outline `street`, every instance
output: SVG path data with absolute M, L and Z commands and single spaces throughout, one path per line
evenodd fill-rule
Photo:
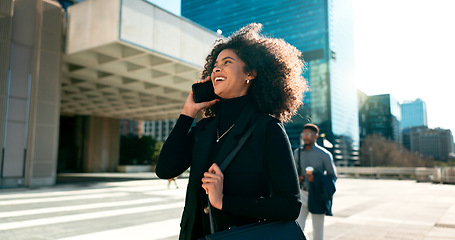
M 180 217 L 182 212 L 187 181 L 186 177 L 177 179 L 179 189 L 172 183 L 168 186 L 168 181 L 156 179 L 128 181 L 120 179 L 107 181 L 67 183 L 41 189 L 0 189 L 0 240 L 37 239 L 63 239 L 67 240 L 106 239 L 127 239 L 172 240 L 178 239 Z M 337 191 L 335 195 L 333 209 L 334 216 L 325 218 L 325 239 L 368 240 L 392 239 L 401 240 L 409 239 L 436 240 L 455 239 L 455 185 L 431 184 L 405 180 L 389 180 L 340 178 L 337 182 Z M 306 233 L 310 238 L 312 233 L 311 217 L 307 221 Z
M 92 185 L 69 185 L 52 187 L 35 190 L 24 189 L 0 190 L 0 239 L 4 240 L 29 239 L 63 239 L 67 240 L 80 239 L 177 239 L 179 230 L 180 219 L 183 207 L 187 179 L 178 179 L 179 189 L 172 183 L 168 189 L 166 180 L 150 180 L 100 183 Z

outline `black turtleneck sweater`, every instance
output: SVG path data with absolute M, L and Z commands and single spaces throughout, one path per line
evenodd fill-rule
M 243 110 L 245 106 L 250 100 L 248 95 L 240 97 L 231 99 L 221 99 L 218 104 L 220 105 L 217 113 L 218 117 L 218 128 L 217 139 L 220 138 L 219 142 L 215 144 L 211 152 L 212 159 L 214 159 L 226 137 L 229 133 L 238 117 Z
M 211 150 L 212 160 L 216 155 L 220 147 L 226 138 L 230 131 L 231 126 L 233 125 L 244 108 L 250 101 L 250 97 L 246 95 L 237 98 L 229 99 L 220 99 L 217 113 L 218 127 L 218 138 L 224 134 L 219 141 Z M 179 158 L 179 155 L 192 147 L 192 137 L 188 133 L 193 123 L 194 118 L 181 114 L 166 142 L 161 153 L 160 158 L 171 159 Z M 183 146 L 186 150 L 179 151 Z M 167 148 L 171 151 L 166 151 Z

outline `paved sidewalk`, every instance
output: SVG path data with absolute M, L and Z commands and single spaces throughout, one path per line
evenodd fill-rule
M 382 180 L 350 179 L 342 178 L 337 181 L 337 191 L 334 198 L 333 217 L 326 217 L 325 228 L 325 239 L 347 239 L 351 240 L 362 239 L 374 240 L 379 239 L 413 239 L 432 240 L 455 239 L 455 185 L 449 185 L 426 183 L 418 183 L 414 181 L 392 180 Z
M 120 173 L 114 172 L 116 173 L 62 173 L 57 175 L 57 184 L 75 184 L 79 183 L 106 182 L 124 181 L 141 180 L 160 180 L 155 172 L 133 173 Z M 184 172 L 179 178 L 188 178 L 189 172 Z
M 434 240 L 455 240 L 455 185 L 449 185 L 426 183 L 419 183 L 408 180 L 386 180 L 339 178 L 337 182 L 337 191 L 334 198 L 333 212 L 334 216 L 325 218 L 325 239 L 368 240 L 390 239 L 403 240 L 411 239 Z M 131 184 L 125 181 L 138 180 L 153 180 L 147 185 L 168 184 L 164 182 L 158 182 L 155 173 L 106 173 L 92 174 L 87 173 L 83 174 L 59 174 L 57 187 L 48 187 L 46 191 L 51 191 L 52 188 L 70 187 L 76 189 L 85 189 L 92 186 L 110 186 L 110 184 L 123 184 L 114 182 L 125 182 L 124 184 Z M 312 231 L 311 218 L 308 219 L 306 232 L 310 240 Z M 4 193 L 27 191 L 23 189 L 0 190 L 0 197 Z M 177 210 L 172 216 L 177 221 L 180 217 Z M 183 175 L 180 182 L 184 183 L 188 175 Z M 182 189 L 180 198 L 183 203 L 184 189 Z M 146 185 L 146 181 L 136 181 L 142 182 Z M 171 237 L 166 240 L 175 239 Z

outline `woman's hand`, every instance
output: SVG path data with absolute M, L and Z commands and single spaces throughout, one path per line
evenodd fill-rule
M 209 107 L 213 105 L 219 101 L 219 99 L 217 99 L 207 102 L 196 103 L 194 102 L 193 93 L 191 89 L 190 93 L 187 98 L 181 114 L 194 118 L 195 118 L 198 112 Z M 205 80 L 200 81 L 198 84 L 211 80 L 209 75 Z
M 212 165 L 207 172 L 204 173 L 204 178 L 202 178 L 202 183 L 203 181 L 202 187 L 206 192 L 207 195 L 208 193 L 209 200 L 212 206 L 220 210 L 222 209 L 223 199 L 223 184 L 224 176 L 219 167 L 216 163 L 213 163 Z

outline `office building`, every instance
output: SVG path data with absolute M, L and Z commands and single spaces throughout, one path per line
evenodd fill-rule
M 293 148 L 297 148 L 300 144 L 300 134 L 304 124 L 311 122 L 317 124 L 320 128 L 322 137 L 320 140 L 321 146 L 324 139 L 335 146 L 329 149 L 333 154 L 338 165 L 352 165 L 357 159 L 359 133 L 358 120 L 357 97 L 354 78 L 353 39 L 352 24 L 352 8 L 350 0 L 342 1 L 328 1 L 324 0 L 306 1 L 287 1 L 283 0 L 267 1 L 258 0 L 248 1 L 234 1 L 222 0 L 218 1 L 204 0 L 182 0 L 181 8 L 182 16 L 196 22 L 213 31 L 221 30 L 222 34 L 226 36 L 251 22 L 258 22 L 264 24 L 263 33 L 278 38 L 282 38 L 303 52 L 303 56 L 308 65 L 304 76 L 308 80 L 311 91 L 306 93 L 303 106 L 296 117 L 286 127 Z
M 360 128 L 365 130 L 365 132 L 362 132 L 361 139 L 365 138 L 367 135 L 376 134 L 381 135 L 387 139 L 394 141 L 397 143 L 401 143 L 400 123 L 401 119 L 401 110 L 399 102 L 389 94 L 384 94 L 382 95 L 378 95 L 368 96 L 368 99 L 359 112 L 360 116 L 366 121 L 361 121 L 362 126 Z
M 423 127 L 414 127 L 405 129 L 403 133 L 403 137 L 408 140 L 402 144 L 412 152 L 420 154 L 426 156 L 432 157 L 436 160 L 446 162 L 450 159 L 450 155 L 454 152 L 453 136 L 451 130 L 437 128 L 435 129 L 431 129 L 427 127 L 421 126 Z
M 401 104 L 402 116 L 401 128 L 404 129 L 412 127 L 427 126 L 428 126 L 427 119 L 427 114 L 426 103 L 419 98 L 414 101 L 406 101 Z
M 359 90 L 358 91 L 358 102 L 359 122 L 359 134 L 360 140 L 364 140 L 367 135 L 368 117 L 367 119 L 368 114 L 367 109 L 368 109 L 367 105 L 368 99 L 368 95 L 363 92 Z
M 164 142 L 167 138 L 175 125 L 177 121 L 177 119 L 172 119 L 168 120 L 146 121 L 142 121 L 142 134 L 145 136 L 150 136 L 156 140 L 158 141 L 162 141 Z
M 141 137 L 142 133 L 142 122 L 141 120 L 121 119 L 120 122 L 120 135 L 123 136 L 133 135 Z

